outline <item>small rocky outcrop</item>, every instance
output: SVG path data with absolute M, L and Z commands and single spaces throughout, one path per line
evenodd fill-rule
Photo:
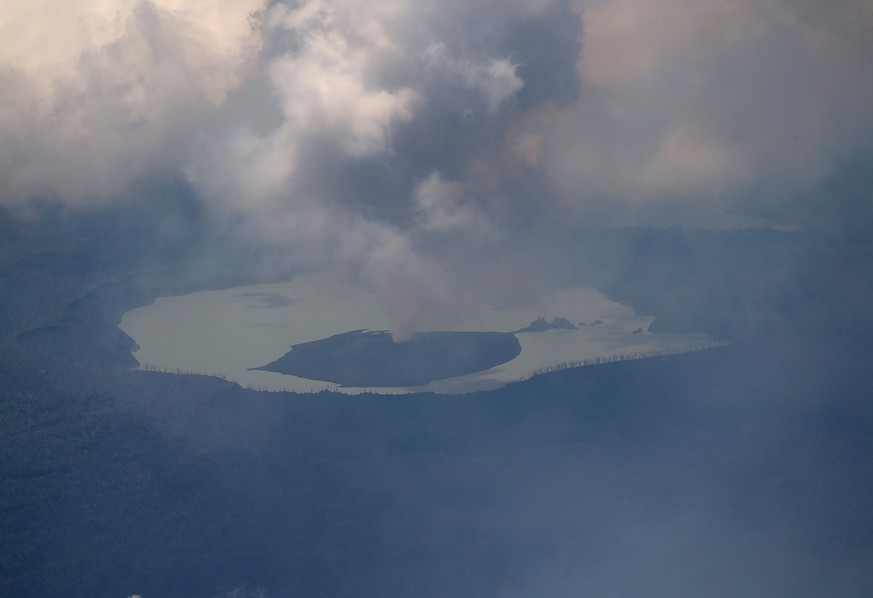
M 556 317 L 549 323 L 543 316 L 533 321 L 531 324 L 524 328 L 515 331 L 516 333 L 529 332 L 539 332 L 554 329 L 577 329 L 577 327 L 564 317 Z

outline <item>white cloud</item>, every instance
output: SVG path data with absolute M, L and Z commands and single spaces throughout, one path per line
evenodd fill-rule
M 835 2 L 823 13 L 815 11 L 815 3 L 748 0 L 702 2 L 698 0 L 579 0 L 576 6 L 584 22 L 583 45 L 577 62 L 582 92 L 578 102 L 565 108 L 541 107 L 526 115 L 516 134 L 537 138 L 541 166 L 566 209 L 583 219 L 589 200 L 606 199 L 620 205 L 652 205 L 664 200 L 684 202 L 690 212 L 707 209 L 714 218 L 733 201 L 755 197 L 762 201 L 784 201 L 821 180 L 841 157 L 870 142 L 873 114 L 862 107 L 873 105 L 873 62 L 861 57 L 873 55 L 873 2 Z
M 217 3 L 205 1 L 156 0 L 131 2 L 70 0 L 61 4 L 39 0 L 11 5 L 0 12 L 0 81 L 5 91 L 0 106 L 0 131 L 5 155 L 0 164 L 0 193 L 7 202 L 45 193 L 74 201 L 104 200 L 122 193 L 131 182 L 179 162 L 190 136 L 243 80 L 261 48 L 261 38 L 251 25 L 251 14 L 264 6 L 262 0 Z
M 357 4 L 333 3 L 317 0 L 303 3 L 291 10 L 280 4 L 269 17 L 280 35 L 293 35 L 298 45 L 296 50 L 278 58 L 269 67 L 270 79 L 279 97 L 286 126 L 295 128 L 297 134 L 313 132 L 335 136 L 343 149 L 352 156 L 361 156 L 390 150 L 390 129 L 393 122 L 409 120 L 418 95 L 409 85 L 389 90 L 370 81 L 370 72 L 382 60 L 398 50 L 381 23 L 403 12 L 403 2 L 389 2 L 371 11 L 364 10 Z
M 393 135 L 397 127 L 414 119 L 418 108 L 430 99 L 423 94 L 433 79 L 453 78 L 479 93 L 490 116 L 522 86 L 509 60 L 479 55 L 472 61 L 461 50 L 428 40 L 431 32 L 422 3 L 402 0 L 371 4 L 346 1 L 308 0 L 291 5 L 275 4 L 262 14 L 262 33 L 272 42 L 262 58 L 263 84 L 270 94 L 274 114 L 265 128 L 244 123 L 258 119 L 247 113 L 223 131 L 205 133 L 186 172 L 197 189 L 232 218 L 244 217 L 259 237 L 287 246 L 295 261 L 311 267 L 333 266 L 359 277 L 381 298 L 391 316 L 395 335 L 402 337 L 417 328 L 439 325 L 450 316 L 456 264 L 449 264 L 437 237 L 451 235 L 456 245 L 472 235 L 479 243 L 488 233 L 489 224 L 471 199 L 463 195 L 461 183 L 449 183 L 434 174 L 411 193 L 408 209 L 413 221 L 408 228 L 383 221 L 354 207 L 355 198 L 326 197 L 312 177 L 339 175 L 344 161 L 376 158 L 389 165 L 394 158 Z M 436 66 L 427 48 L 440 47 L 440 64 Z M 315 153 L 326 157 L 323 163 L 312 163 Z
M 514 264 L 499 266 L 501 242 L 556 227 L 589 223 L 591 205 L 618 224 L 637 208 L 657 211 L 662 204 L 706 214 L 701 224 L 714 224 L 736 200 L 780 201 L 819 182 L 840 157 L 871 143 L 873 127 L 873 0 L 598 0 L 575 0 L 573 14 L 564 0 L 448 1 L 268 0 L 38 0 L 10 4 L 0 15 L 0 202 L 7 204 L 46 194 L 74 204 L 122 197 L 141 178 L 185 176 L 212 212 L 240 222 L 239 228 L 287 249 L 297 262 L 346 269 L 364 277 L 393 306 L 401 329 L 411 330 L 417 321 L 443 318 L 438 307 L 463 286 L 484 286 L 484 279 L 524 279 L 516 263 L 538 264 L 516 251 Z M 533 239 L 524 248 L 548 244 L 548 239 Z
M 456 182 L 447 182 L 437 173 L 433 173 L 415 188 L 413 200 L 413 216 L 415 224 L 420 230 L 430 233 L 474 232 L 478 235 L 488 235 L 489 225 L 485 216 L 470 198 L 465 195 L 462 185 Z
M 480 57 L 474 61 L 468 58 L 450 56 L 444 43 L 438 42 L 430 45 L 425 52 L 428 67 L 443 72 L 448 75 L 460 77 L 468 88 L 476 89 L 482 94 L 490 114 L 496 113 L 504 102 L 510 99 L 523 87 L 524 83 L 516 73 L 517 66 L 507 58 L 497 58 Z

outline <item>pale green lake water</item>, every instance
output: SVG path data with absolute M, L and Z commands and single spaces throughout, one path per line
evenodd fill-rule
M 583 288 L 560 291 L 534 305 L 503 310 L 485 306 L 468 312 L 452 328 L 459 331 L 511 331 L 523 328 L 539 317 L 565 317 L 574 324 L 586 323 L 578 329 L 516 334 L 523 350 L 515 359 L 486 371 L 435 382 L 420 388 L 340 388 L 335 384 L 264 371 L 251 371 L 247 369 L 264 365 L 287 353 L 291 345 L 322 339 L 332 335 L 357 329 L 390 330 L 388 318 L 372 294 L 362 287 L 319 275 L 304 275 L 285 283 L 263 284 L 161 298 L 151 304 L 125 313 L 120 326 L 140 346 L 134 355 L 143 368 L 219 375 L 244 385 L 267 390 L 287 390 L 303 392 L 331 389 L 349 393 L 366 391 L 397 393 L 426 390 L 451 394 L 495 387 L 530 376 L 532 372 L 564 364 L 615 355 L 694 350 L 713 344 L 706 335 L 696 334 L 631 333 L 638 328 L 646 330 L 652 319 L 636 315 L 631 308 L 612 301 L 596 290 Z

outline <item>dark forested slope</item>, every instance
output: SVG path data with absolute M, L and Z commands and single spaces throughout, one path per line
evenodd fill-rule
M 68 249 L 59 248 L 55 259 L 8 255 L 3 270 L 4 331 L 0 364 L 0 594 L 12 596 L 489 596 L 738 596 L 867 596 L 873 587 L 873 435 L 873 348 L 865 335 L 798 325 L 767 336 L 755 335 L 720 349 L 558 371 L 494 391 L 458 396 L 416 395 L 400 396 L 258 393 L 215 378 L 130 371 L 129 342 L 114 326 L 123 311 L 155 294 L 183 287 L 180 277 L 152 268 L 146 277 L 122 266 L 136 251 L 111 268 L 98 261 L 84 271 L 52 266 Z

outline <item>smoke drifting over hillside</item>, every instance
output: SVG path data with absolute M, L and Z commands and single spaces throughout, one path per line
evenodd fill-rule
M 873 0 L 34 0 L 3 3 L 0 17 L 0 596 L 777 596 L 873 596 L 873 143 Z M 318 375 L 339 334 L 367 326 L 414 339 L 417 331 L 461 330 L 459 313 L 483 332 L 514 330 L 542 345 L 546 370 L 563 331 L 520 332 L 534 317 L 568 321 L 591 340 L 616 330 L 629 346 L 662 341 L 658 333 L 702 333 L 727 342 L 717 349 L 553 371 L 493 390 L 451 396 L 264 392 L 218 378 L 210 361 L 227 346 L 257 367 L 278 359 L 290 344 L 316 346 L 303 374 Z M 179 349 L 204 360 L 169 373 L 136 370 L 136 342 L 117 327 L 123 314 L 153 301 L 212 289 L 232 298 L 222 310 L 168 308 L 166 324 L 204 342 Z M 358 284 L 336 284 L 338 300 L 296 276 L 306 294 L 237 288 L 318 270 L 368 286 L 391 317 L 358 322 L 372 304 Z M 561 286 L 593 286 L 640 317 L 626 320 L 588 313 L 590 293 L 561 293 L 580 313 L 546 301 Z M 398 371 L 410 355 L 379 334 L 354 353 Z M 482 306 L 506 308 L 514 301 L 544 312 L 491 320 Z M 452 364 L 441 355 L 417 354 L 429 366 Z
M 559 272 L 560 240 L 569 227 L 644 223 L 725 226 L 749 224 L 796 225 L 832 200 L 821 190 L 873 143 L 873 1 L 701 0 L 530 0 L 459 2 L 317 0 L 216 2 L 77 0 L 59 6 L 41 0 L 6 8 L 0 16 L 0 140 L 0 201 L 19 208 L 39 199 L 79 207 L 118 202 L 149 181 L 185 181 L 209 216 L 240 234 L 276 245 L 299 267 L 336 269 L 364 280 L 387 303 L 399 336 L 443 322 L 468 302 L 526 290 Z

